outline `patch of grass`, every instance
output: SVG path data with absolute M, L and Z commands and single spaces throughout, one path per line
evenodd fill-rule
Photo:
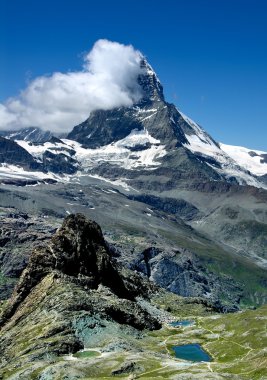
M 191 316 L 195 317 L 196 316 L 205 316 L 209 315 L 215 312 L 211 308 L 204 304 L 202 302 L 200 298 L 188 297 L 182 297 L 167 291 L 162 291 L 151 299 L 152 303 L 156 305 L 160 308 L 164 310 L 169 312 L 178 319 L 187 319 Z

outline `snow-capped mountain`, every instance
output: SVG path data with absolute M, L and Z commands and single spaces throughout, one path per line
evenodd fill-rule
M 259 177 L 267 173 L 267 156 L 265 152 L 259 151 L 253 151 L 246 148 L 233 146 L 215 142 L 200 126 L 184 114 L 180 112 L 183 117 L 196 133 L 186 134 L 186 137 L 189 143 L 187 148 L 197 155 L 199 155 L 205 159 L 207 163 L 219 173 L 223 175 L 227 180 L 235 178 L 237 179 L 239 184 L 246 184 L 258 187 L 264 187 Z M 210 158 L 212 161 L 208 162 Z
M 30 128 L 3 134 L 7 140 L 13 139 L 18 149 L 22 149 L 29 154 L 35 165 L 31 164 L 31 170 L 20 164 L 17 159 L 13 161 L 2 159 L 2 166 L 0 170 L 0 178 L 7 178 L 10 170 L 10 177 L 43 179 L 49 177 L 58 181 L 64 181 L 82 175 L 98 175 L 109 180 L 122 179 L 137 188 L 147 188 L 147 183 L 150 182 L 149 188 L 158 187 L 155 181 L 161 184 L 161 189 L 166 183 L 168 188 L 175 188 L 183 182 L 186 186 L 193 183 L 212 181 L 251 185 L 258 187 L 266 187 L 260 177 L 267 174 L 267 153 L 254 151 L 244 148 L 233 147 L 218 143 L 197 124 L 171 104 L 167 103 L 164 98 L 163 89 L 154 71 L 146 61 L 142 60 L 141 65 L 144 69 L 144 73 L 138 77 L 138 81 L 143 91 L 143 99 L 131 107 L 122 107 L 109 110 L 98 110 L 91 113 L 88 119 L 79 125 L 74 127 L 65 140 L 53 137 L 50 132 L 44 132 L 37 128 Z
M 49 141 L 52 137 L 53 136 L 52 132 L 48 131 L 44 131 L 42 130 L 38 127 L 28 127 L 30 128 L 25 128 L 15 131 L 2 131 L 1 130 L 0 135 L 6 138 L 13 140 L 21 140 L 28 141 L 34 143 L 43 143 Z
M 74 128 L 67 138 L 80 142 L 83 146 L 95 150 L 90 152 L 90 160 L 95 163 L 90 166 L 95 171 L 100 171 L 102 176 L 110 176 L 110 171 L 107 167 L 113 166 L 117 169 L 116 165 L 122 168 L 130 170 L 139 169 L 148 169 L 167 173 L 171 166 L 176 172 L 171 174 L 172 181 L 177 172 L 181 171 L 181 177 L 185 177 L 184 166 L 189 167 L 189 175 L 192 180 L 202 178 L 241 184 L 247 184 L 258 187 L 265 185 L 257 179 L 258 173 L 243 165 L 237 158 L 230 155 L 197 124 L 181 112 L 173 105 L 165 101 L 162 87 L 155 73 L 145 60 L 142 67 L 146 67 L 146 72 L 139 79 L 145 95 L 139 103 L 130 108 L 119 108 L 108 111 L 94 111 L 87 120 Z M 124 142 L 131 139 L 131 150 Z M 123 173 L 127 177 L 134 177 L 133 173 Z M 139 153 L 132 154 L 134 145 Z M 122 152 L 118 150 L 118 146 L 125 148 Z M 152 145 L 148 140 L 148 135 L 150 140 L 155 139 Z M 147 162 L 154 162 L 152 166 Z M 163 170 L 167 163 L 168 168 Z

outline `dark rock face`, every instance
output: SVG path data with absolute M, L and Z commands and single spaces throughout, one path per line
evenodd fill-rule
M 90 288 L 96 288 L 100 283 L 110 288 L 116 294 L 122 297 L 132 299 L 134 295 L 128 292 L 122 280 L 114 263 L 112 263 L 109 253 L 100 228 L 95 222 L 87 220 L 82 214 L 68 216 L 63 223 L 62 227 L 52 239 L 51 251 L 56 259 L 54 264 L 54 268 L 68 275 L 73 276 L 81 277 L 85 276 L 87 284 Z
M 0 182 L 1 184 L 8 185 L 13 185 L 19 187 L 31 186 L 41 184 L 53 184 L 57 183 L 57 181 L 51 178 L 49 178 L 42 180 L 31 180 L 23 179 L 17 178 L 19 179 L 2 179 Z
M 267 174 L 264 175 L 259 177 L 258 177 L 263 183 L 267 184 Z
M 133 268 L 143 273 L 161 287 L 178 295 L 186 297 L 204 297 L 210 301 L 219 312 L 229 312 L 238 310 L 240 298 L 242 294 L 242 287 L 231 278 L 227 277 L 219 279 L 216 275 L 204 268 L 197 257 L 192 253 L 186 250 L 182 250 L 174 252 L 165 252 L 154 247 L 146 249 L 141 255 L 139 259 L 133 264 Z
M 174 106 L 157 99 L 155 100 L 144 98 L 141 102 L 129 108 L 121 107 L 106 111 L 102 110 L 94 111 L 86 121 L 77 126 L 68 134 L 68 138 L 79 142 L 88 148 L 96 148 L 122 139 L 129 135 L 132 130 L 141 130 L 146 129 L 155 138 L 160 140 L 164 144 L 171 148 L 175 147 L 187 142 L 186 138 L 183 131 L 178 124 L 184 122 L 181 116 Z
M 49 171 L 56 174 L 74 174 L 77 172 L 79 165 L 77 161 L 72 157 L 75 153 L 75 151 L 67 147 L 60 152 L 58 148 L 56 153 L 52 152 L 53 148 L 44 152 L 42 159 L 42 161 L 36 159 L 26 150 L 14 141 L 16 139 L 30 142 L 30 145 L 44 145 L 42 144 L 49 141 L 55 144 L 57 143 L 64 144 L 59 138 L 55 137 L 49 132 L 44 132 L 38 128 L 29 128 L 13 133 L 2 133 L 5 137 L 0 137 L 0 163 L 4 163 L 18 165 L 27 170 L 37 170 L 45 172 Z M 28 180 L 16 180 L 11 178 L 2 180 L 2 183 L 8 183 L 23 186 L 33 184 Z
M 42 166 L 37 162 L 36 162 L 32 156 L 23 148 L 13 141 L 5 138 L 4 137 L 0 137 L 0 163 L 5 163 L 9 164 L 18 165 L 26 169 L 30 169 L 35 170 L 40 168 Z
M 100 110 L 92 112 L 89 118 L 84 122 L 77 126 L 68 134 L 68 138 L 77 141 L 87 148 L 96 148 L 100 146 L 109 144 L 114 141 L 117 141 L 126 137 L 134 129 L 140 130 L 142 127 L 141 123 L 133 117 L 133 112 L 131 109 L 119 108 L 114 110 L 104 111 Z
M 49 171 L 58 174 L 63 174 L 61 173 L 70 174 L 74 174 L 76 173 L 78 169 L 78 165 L 76 160 L 62 153 L 59 153 L 55 154 L 50 151 L 45 151 L 43 155 L 43 168 L 45 171 Z
M 115 370 L 112 371 L 112 375 L 115 376 L 125 374 L 129 374 L 133 372 L 138 372 L 143 370 L 143 368 L 138 365 L 134 362 L 127 362 L 123 364 L 119 369 Z
M 139 74 L 138 82 L 141 87 L 143 91 L 143 101 L 164 101 L 163 87 L 162 86 L 155 73 L 152 68 L 145 59 L 142 59 L 140 65 L 141 69 L 143 69 L 144 73 L 140 75 Z
M 261 163 L 267 163 L 267 154 L 262 154 L 260 155 L 261 159 Z
M 6 214 L 2 213 L 1 217 L 0 238 L 0 269 L 2 276 L 0 284 L 0 300 L 9 298 L 11 295 L 15 285 L 22 272 L 25 268 L 27 266 L 30 254 L 34 247 L 39 246 L 49 240 L 55 231 L 54 227 L 49 225 L 43 218 L 31 217 L 25 213 L 16 212 L 14 209 L 10 208 Z
M 260 157 L 260 162 L 263 163 L 267 163 L 267 154 L 259 154 L 253 151 L 251 151 L 247 153 L 252 157 Z

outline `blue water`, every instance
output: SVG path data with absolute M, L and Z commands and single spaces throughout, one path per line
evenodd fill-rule
M 172 349 L 174 350 L 176 358 L 193 361 L 194 362 L 200 362 L 202 361 L 209 362 L 211 361 L 211 357 L 205 352 L 199 344 L 189 344 L 187 345 L 177 346 L 173 346 Z
M 184 327 L 188 326 L 193 325 L 194 322 L 192 321 L 187 320 L 183 320 L 181 321 L 175 321 L 170 323 L 171 326 L 176 327 Z

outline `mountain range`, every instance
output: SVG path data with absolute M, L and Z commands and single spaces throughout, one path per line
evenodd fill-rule
M 211 347 L 212 354 L 216 359 L 216 378 L 210 366 L 199 369 L 196 376 L 218 379 L 226 372 L 238 380 L 240 373 L 258 371 L 255 367 L 245 367 L 246 358 L 253 354 L 259 364 L 259 379 L 264 370 L 261 358 L 261 350 L 257 351 L 251 335 L 249 351 L 239 337 L 238 327 L 242 325 L 242 334 L 246 332 L 238 316 L 231 319 L 235 330 L 231 332 L 242 354 L 238 351 L 235 358 L 221 360 L 219 343 L 229 338 L 214 326 L 213 318 L 221 318 L 220 314 L 258 307 L 267 302 L 267 153 L 223 144 L 216 141 L 199 125 L 165 100 L 162 86 L 156 74 L 146 60 L 141 59 L 142 74 L 138 76 L 138 83 L 142 91 L 142 98 L 132 106 L 93 111 L 86 120 L 64 135 L 57 135 L 34 126 L 15 131 L 2 131 L 0 139 L 0 258 L 1 342 L 4 372 L 3 379 L 35 378 L 41 380 L 53 379 L 96 378 L 103 376 L 127 376 L 132 373 L 142 376 L 157 370 L 159 364 L 170 371 L 176 364 L 171 361 L 167 341 L 172 341 L 173 330 L 160 329 L 165 322 L 181 316 L 199 318 L 194 333 L 199 342 Z M 81 355 L 88 347 L 92 348 L 88 355 L 100 355 L 100 362 L 110 352 L 115 355 L 108 359 L 109 366 L 94 370 L 78 361 L 71 370 L 67 360 L 76 360 L 73 354 Z M 150 363 L 153 343 L 157 348 L 155 363 Z M 186 376 L 186 364 L 181 364 L 181 374 Z M 260 319 L 264 313 L 264 307 L 255 314 Z M 180 335 L 185 343 L 189 339 L 185 332 Z M 127 353 L 127 362 L 119 355 L 122 351 Z M 213 331 L 204 329 L 202 316 L 205 322 Z M 261 337 L 261 325 L 257 326 L 257 336 Z M 244 363 L 236 368 L 236 357 Z M 152 335 L 145 335 L 146 329 L 153 330 Z M 140 352 L 144 352 L 147 362 L 143 361 Z M 160 340 L 164 336 L 164 350 Z M 247 310 L 247 319 L 252 318 Z

